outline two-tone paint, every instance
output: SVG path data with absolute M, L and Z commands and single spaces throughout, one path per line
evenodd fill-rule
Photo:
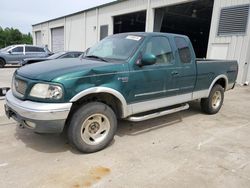
M 94 94 L 108 94 L 114 97 L 120 104 L 121 118 L 128 118 L 132 115 L 160 108 L 183 103 L 197 99 L 208 97 L 211 90 L 214 84 L 219 83 L 224 87 L 225 91 L 233 88 L 238 72 L 238 65 L 236 61 L 200 60 L 196 60 L 195 54 L 190 41 L 187 37 L 180 35 L 157 33 L 131 33 L 145 38 L 139 47 L 129 59 L 123 62 L 113 63 L 87 59 L 68 59 L 45 62 L 20 68 L 15 72 L 14 76 L 26 81 L 28 85 L 25 94 L 21 97 L 14 94 L 14 97 L 21 101 L 32 101 L 32 103 L 43 104 L 49 103 L 54 104 L 74 104 L 88 96 Z M 147 66 L 138 66 L 138 62 L 143 48 L 146 42 L 156 36 L 162 36 L 169 39 L 174 56 L 173 64 L 155 64 Z M 61 85 L 63 88 L 64 94 L 62 99 L 58 101 L 38 99 L 30 97 L 29 94 L 32 86 L 37 83 L 53 83 Z M 185 38 L 188 42 L 192 57 L 190 63 L 186 64 L 181 63 L 178 51 L 174 41 L 176 36 Z M 6 95 L 7 104 L 11 104 L 10 96 Z M 68 106 L 68 112 L 65 116 L 65 121 L 72 107 Z M 22 109 L 29 108 L 26 104 L 23 103 Z M 15 106 L 11 108 L 15 111 Z

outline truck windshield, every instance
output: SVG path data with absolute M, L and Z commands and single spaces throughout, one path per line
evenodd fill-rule
M 93 58 L 93 57 L 101 59 L 104 59 L 108 61 L 110 60 L 114 60 L 123 61 L 128 59 L 139 45 L 143 39 L 143 37 L 138 35 L 128 34 L 117 34 L 119 35 L 114 35 L 106 38 L 101 41 L 91 48 L 89 49 L 85 55 L 85 57 Z

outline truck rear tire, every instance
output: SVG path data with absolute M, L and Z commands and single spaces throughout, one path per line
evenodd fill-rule
M 201 99 L 201 107 L 202 111 L 208 114 L 215 114 L 220 110 L 224 100 L 224 90 L 222 86 L 217 84 L 212 88 L 212 89 L 210 93 L 208 98 Z
M 0 58 L 0 68 L 4 68 L 5 64 L 5 61 L 4 60 Z
M 70 143 L 74 146 L 80 151 L 84 153 L 90 153 L 99 151 L 106 147 L 113 139 L 116 132 L 117 126 L 117 119 L 115 114 L 111 108 L 107 105 L 103 103 L 99 102 L 91 102 L 86 104 L 81 107 L 73 114 L 69 124 L 68 133 L 68 138 Z

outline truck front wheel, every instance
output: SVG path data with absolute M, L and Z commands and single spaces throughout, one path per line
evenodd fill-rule
M 201 99 L 201 107 L 202 111 L 208 114 L 215 114 L 220 110 L 224 100 L 224 90 L 222 86 L 220 85 L 215 85 L 212 89 L 210 93 L 208 98 Z
M 80 151 L 86 153 L 90 153 L 98 151 L 104 148 L 112 141 L 116 131 L 117 127 L 117 119 L 115 114 L 111 108 L 107 105 L 103 103 L 97 102 L 92 102 L 87 104 L 86 104 L 79 108 L 73 115 L 70 121 L 68 132 L 68 138 L 70 143 L 74 146 Z

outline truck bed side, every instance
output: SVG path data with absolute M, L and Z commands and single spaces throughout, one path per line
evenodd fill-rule
M 194 93 L 198 93 L 202 95 L 206 95 L 202 97 L 206 97 L 208 96 L 211 89 L 216 82 L 222 82 L 223 85 L 224 83 L 224 87 L 225 91 L 233 88 L 236 81 L 237 76 L 238 72 L 238 65 L 237 61 L 223 60 L 201 60 L 197 59 L 196 61 L 197 69 L 197 76 L 196 85 L 194 91 Z

